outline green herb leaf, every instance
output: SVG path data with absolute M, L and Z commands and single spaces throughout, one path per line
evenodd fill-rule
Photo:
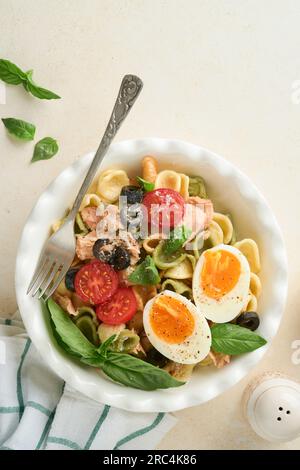
M 9 84 L 17 85 L 22 83 L 22 82 L 26 81 L 26 74 L 17 66 L 13 63 L 8 60 L 4 59 L 0 59 L 0 79 L 5 82 Z
M 155 186 L 154 183 L 149 182 L 140 177 L 138 177 L 136 178 L 139 184 L 143 189 L 145 192 L 149 192 L 153 190 Z
M 80 330 L 72 321 L 68 315 L 54 300 L 50 298 L 47 303 L 48 308 L 54 325 L 57 333 L 60 337 L 63 342 L 67 345 L 68 349 L 74 353 L 74 354 L 88 358 L 97 356 L 97 348 L 82 334 Z
M 97 351 L 99 354 L 106 357 L 108 349 L 110 346 L 115 340 L 117 336 L 118 335 L 112 335 L 105 341 L 100 345 Z
M 212 338 L 212 349 L 217 352 L 231 355 L 235 355 L 253 351 L 267 343 L 265 339 L 246 328 L 233 324 L 227 323 L 229 324 L 219 324 L 215 325 L 211 328 Z
M 33 81 L 32 77 L 33 71 L 31 70 L 26 73 L 26 81 L 24 84 L 24 88 L 30 93 L 34 96 L 40 99 L 45 99 L 49 100 L 54 99 L 60 99 L 60 96 L 53 92 L 39 86 Z
M 183 226 L 181 226 L 176 228 L 172 231 L 170 235 L 170 239 L 166 240 L 163 244 L 163 246 L 162 250 L 165 255 L 168 256 L 174 253 L 180 249 L 187 240 L 191 234 L 193 232 L 190 230 Z
M 130 275 L 128 279 L 134 284 L 145 285 L 157 285 L 160 281 L 160 277 L 158 271 L 152 258 L 149 254 L 142 263 L 138 265 L 134 271 Z
M 59 148 L 57 142 L 57 141 L 50 137 L 45 137 L 36 144 L 34 149 L 33 158 L 32 156 L 31 162 L 35 162 L 41 160 L 46 160 L 51 158 L 57 153 Z
M 21 140 L 29 141 L 34 139 L 35 132 L 36 128 L 35 125 L 34 125 L 30 123 L 19 119 L 11 118 L 2 118 L 2 121 L 4 125 L 10 134 L 15 136 L 16 137 Z
M 113 380 L 127 386 L 143 390 L 151 391 L 157 389 L 162 389 L 184 385 L 184 383 L 175 379 L 165 371 L 146 362 L 124 353 L 116 353 L 108 351 L 106 360 L 100 359 L 99 365 L 93 357 L 84 362 L 94 366 L 100 365 L 103 372 Z

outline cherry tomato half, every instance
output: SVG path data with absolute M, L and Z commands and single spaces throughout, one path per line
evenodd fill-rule
M 175 190 L 164 188 L 160 188 L 147 193 L 144 197 L 143 203 L 147 210 L 148 214 L 148 221 L 151 225 L 160 229 L 172 229 L 181 222 L 184 214 L 184 205 L 185 203 L 183 197 Z
M 131 287 L 120 287 L 113 296 L 105 303 L 98 305 L 96 309 L 96 313 L 99 319 L 104 323 L 112 325 L 116 325 L 127 322 L 133 317 L 137 310 L 137 303 L 135 295 Z
M 118 285 L 118 277 L 112 267 L 97 260 L 93 260 L 93 261 L 83 266 L 76 274 L 74 284 L 77 295 L 85 302 L 89 302 L 92 304 L 99 304 L 105 302 L 116 292 Z

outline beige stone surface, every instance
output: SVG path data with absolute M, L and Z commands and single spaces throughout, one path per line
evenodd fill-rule
M 2 313 L 7 315 L 16 309 L 14 286 L 14 265 L 20 233 L 30 210 L 38 196 L 55 176 L 78 156 L 96 148 L 111 109 L 122 74 L 135 73 L 143 78 L 145 86 L 132 114 L 119 133 L 118 140 L 151 136 L 180 138 L 211 149 L 221 154 L 249 175 L 270 203 L 283 231 L 289 258 L 290 287 L 287 306 L 280 330 L 263 361 L 253 371 L 252 376 L 266 370 L 278 369 L 295 378 L 300 378 L 300 365 L 292 365 L 292 341 L 300 338 L 299 262 L 300 246 L 299 202 L 300 198 L 300 106 L 291 94 L 300 77 L 300 4 L 298 0 L 57 0 L 0 0 L 1 55 L 17 63 L 25 70 L 33 68 L 37 82 L 61 95 L 64 99 L 57 101 L 40 101 L 27 95 L 21 87 L 6 87 L 6 104 L 0 104 L 0 117 L 19 117 L 37 124 L 36 139 L 49 135 L 59 139 L 60 153 L 50 161 L 30 165 L 33 143 L 15 143 L 0 125 L 0 221 L 0 304 Z M 251 376 L 219 397 L 204 405 L 176 413 L 178 424 L 158 446 L 163 449 L 278 449 L 300 449 L 300 439 L 281 445 L 270 444 L 257 437 L 250 429 L 241 412 L 241 395 Z

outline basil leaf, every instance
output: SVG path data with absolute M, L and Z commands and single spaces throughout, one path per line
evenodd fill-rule
M 13 63 L 8 60 L 4 59 L 0 59 L 0 79 L 5 82 L 9 84 L 17 85 L 22 83 L 22 82 L 26 81 L 26 74 L 17 66 Z
M 160 281 L 160 277 L 158 271 L 152 258 L 149 254 L 143 262 L 137 266 L 135 270 L 130 274 L 128 278 L 130 282 L 134 284 L 145 285 L 157 285 Z
M 185 382 L 182 382 L 175 379 L 167 372 L 146 362 L 124 353 L 116 353 L 108 351 L 106 360 L 100 359 L 99 365 L 100 365 L 103 372 L 113 380 L 124 385 L 143 390 L 151 391 L 157 389 L 162 389 L 184 385 Z M 92 358 L 84 362 L 97 367 L 97 363 L 96 359 Z
M 51 158 L 57 153 L 59 148 L 57 142 L 57 141 L 50 137 L 45 137 L 36 144 L 34 149 L 33 158 L 32 156 L 31 162 L 35 162 L 41 160 L 46 160 Z
M 136 178 L 139 184 L 143 189 L 145 192 L 149 192 L 153 190 L 154 190 L 155 187 L 154 183 L 149 182 L 140 177 L 138 177 Z
M 2 118 L 2 121 L 4 125 L 10 134 L 15 136 L 16 137 L 21 140 L 29 141 L 34 139 L 34 138 L 36 127 L 32 124 L 28 122 L 19 119 L 11 118 Z
M 211 328 L 212 338 L 212 349 L 217 352 L 231 355 L 235 355 L 253 351 L 267 343 L 265 339 L 246 328 L 233 324 L 227 323 L 229 324 L 219 324 L 215 325 Z
M 115 341 L 116 337 L 116 335 L 112 335 L 105 341 L 100 345 L 97 351 L 99 354 L 105 357 L 107 356 L 107 352 L 110 345 Z
M 170 235 L 170 239 L 166 240 L 163 244 L 162 250 L 165 255 L 170 255 L 174 253 L 180 249 L 187 240 L 191 234 L 192 232 L 191 230 L 184 227 L 185 226 L 181 226 L 176 228 L 172 231 Z
M 62 341 L 62 342 L 66 344 L 68 351 L 80 356 L 86 357 L 93 357 L 97 356 L 97 348 L 84 336 L 76 325 L 72 321 L 68 315 L 54 300 L 50 298 L 47 303 L 48 308 L 57 333 Z
M 33 81 L 32 77 L 33 71 L 31 70 L 26 73 L 26 81 L 24 84 L 24 88 L 30 93 L 34 96 L 40 99 L 45 99 L 49 100 L 54 99 L 60 99 L 60 96 L 51 91 L 44 88 L 40 87 Z

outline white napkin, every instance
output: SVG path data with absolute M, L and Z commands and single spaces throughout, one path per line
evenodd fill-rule
M 107 450 L 116 449 L 126 450 L 145 449 L 153 449 L 176 422 L 176 418 L 169 414 L 159 413 L 132 413 L 100 404 L 84 396 L 64 383 L 43 361 L 27 336 L 21 321 L 15 316 L 13 320 L 4 320 L 0 318 L 0 450 L 18 449 L 71 449 L 103 449 Z

